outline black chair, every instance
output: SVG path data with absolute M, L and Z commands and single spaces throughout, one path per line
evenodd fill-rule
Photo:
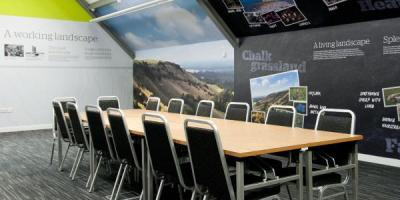
M 213 198 L 227 200 L 235 200 L 235 188 L 233 183 L 236 183 L 234 176 L 230 177 L 229 174 L 226 161 L 217 130 L 214 124 L 210 121 L 186 119 L 184 123 L 185 130 L 194 179 L 196 192 L 204 197 L 204 199 Z M 245 199 L 279 199 L 278 195 L 280 192 L 280 186 L 274 186 L 272 187 L 264 188 L 245 192 Z M 263 179 L 257 176 L 246 174 L 244 180 L 246 185 L 263 181 Z M 202 127 L 207 126 L 207 129 Z
M 56 121 L 56 125 L 59 137 L 61 137 L 64 142 L 68 143 L 67 149 L 59 166 L 59 171 L 62 171 L 65 160 L 71 146 L 76 146 L 75 140 L 72 134 L 70 129 L 68 127 L 67 122 L 65 117 L 65 113 L 61 103 L 58 101 L 53 101 L 52 104 L 53 104 L 53 108 Z
M 115 146 L 116 153 L 117 159 L 120 163 L 119 171 L 118 172 L 112 193 L 110 198 L 111 200 L 118 199 L 119 194 L 122 187 L 125 179 L 127 175 L 128 170 L 134 167 L 139 170 L 143 170 L 142 169 L 139 163 L 138 155 L 134 147 L 133 142 L 131 135 L 128 130 L 124 115 L 121 110 L 112 108 L 108 108 L 107 113 L 110 124 L 112 136 Z M 143 190 L 139 198 L 142 199 L 143 195 Z
M 117 96 L 99 96 L 97 100 L 97 104 L 101 109 L 101 110 L 105 111 L 109 108 L 115 108 L 119 109 L 120 108 L 120 104 L 119 99 Z
M 295 128 L 295 121 L 296 111 L 294 107 L 292 106 L 277 105 L 273 105 L 269 107 L 266 118 L 265 124 L 283 126 Z
M 252 111 L 251 114 L 251 122 L 254 123 L 264 124 L 266 120 L 266 113 L 262 111 Z
M 206 117 L 210 117 L 211 118 L 213 114 L 214 106 L 215 105 L 213 101 L 207 100 L 201 100 L 198 104 L 196 111 L 196 116 Z
M 159 111 L 160 103 L 160 98 L 158 97 L 149 97 L 147 101 L 146 108 L 146 110 Z
M 88 132 L 89 131 L 83 127 L 82 121 L 78 112 L 78 109 L 76 104 L 72 103 L 67 103 L 67 106 L 66 104 L 68 114 L 71 124 L 73 132 L 77 147 L 79 148 L 76 159 L 75 158 L 74 164 L 71 170 L 70 176 L 72 180 L 74 180 L 78 169 L 84 154 L 84 153 L 89 151 L 89 139 L 87 138 Z
M 353 111 L 345 109 L 323 109 L 318 113 L 315 130 L 318 130 L 334 132 L 347 133 L 354 135 L 355 129 L 355 122 L 356 118 Z M 346 188 L 350 179 L 350 171 L 346 169 L 346 175 L 343 177 L 338 173 L 323 174 L 323 175 L 313 177 L 313 190 L 319 192 L 319 199 L 326 199 L 344 195 L 345 199 L 349 199 L 347 190 Z M 351 145 L 344 144 L 339 146 L 335 145 L 322 147 L 314 149 L 314 154 L 317 158 L 313 158 L 313 163 L 325 166 L 326 169 L 338 167 L 337 166 L 350 164 L 350 158 L 348 152 L 351 152 Z M 342 189 L 342 192 L 337 192 L 328 196 L 325 196 L 325 191 L 329 189 Z
M 182 188 L 186 190 L 193 190 L 193 178 L 190 163 L 179 164 L 178 156 L 174 144 L 170 135 L 170 130 L 167 121 L 163 116 L 156 114 L 145 113 L 142 117 L 143 124 L 147 147 L 148 148 L 152 167 L 155 176 L 160 182 L 159 188 L 157 193 L 156 200 L 161 199 L 162 190 L 165 185 L 170 183 L 174 185 L 178 185 L 181 200 L 183 199 Z
M 171 98 L 168 104 L 168 111 L 169 113 L 173 113 L 182 114 L 183 113 L 184 101 L 183 99 L 172 98 L 172 100 Z
M 58 137 L 57 120 L 56 121 L 54 110 L 53 111 L 54 121 L 52 130 L 53 134 L 52 150 L 51 151 L 50 164 L 48 165 L 52 165 L 53 161 L 55 146 L 56 141 Z M 64 113 L 66 113 L 67 109 L 66 108 L 66 103 L 70 102 L 73 103 L 77 103 L 77 102 L 76 98 L 72 97 L 55 97 L 53 101 L 61 102 L 60 103 Z M 67 127 L 70 127 L 70 125 L 68 122 L 68 120 L 66 120 L 67 124 Z
M 265 124 L 272 125 L 282 126 L 294 128 L 295 126 L 295 122 L 296 110 L 293 106 L 279 105 L 273 105 L 268 108 L 268 111 L 266 117 Z M 280 160 L 262 157 L 258 158 L 262 165 L 268 164 L 267 168 L 268 167 L 273 167 L 276 172 L 277 176 L 283 176 L 294 175 L 296 168 L 289 168 L 291 163 L 299 158 L 294 158 L 294 155 L 298 155 L 291 152 L 283 152 L 281 153 L 276 153 L 272 155 L 285 158 L 287 158 L 287 164 L 283 169 L 283 160 Z M 286 183 L 286 188 L 290 199 L 293 199 L 290 192 L 289 187 Z
M 227 106 L 225 114 L 225 119 L 229 120 L 233 120 L 249 122 L 248 121 L 250 107 L 248 103 L 240 102 L 230 102 Z
M 98 162 L 97 166 L 93 166 L 95 170 L 93 177 L 89 177 L 89 179 L 86 185 L 89 189 L 90 192 L 93 191 L 96 178 L 100 167 L 103 161 L 116 160 L 115 154 L 115 150 L 113 142 L 112 142 L 104 124 L 101 107 L 96 106 L 86 106 L 85 111 L 86 111 L 87 121 L 88 122 L 90 139 L 94 151 L 94 155 L 98 157 Z M 90 188 L 89 186 L 90 183 Z

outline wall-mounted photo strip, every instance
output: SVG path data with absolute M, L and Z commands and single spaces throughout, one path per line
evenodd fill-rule
M 307 102 L 308 98 L 308 87 L 306 86 L 302 86 L 298 87 L 293 87 L 289 88 L 289 100 L 292 101 L 303 102 Z
M 240 0 L 243 6 L 244 11 L 247 12 L 251 12 L 268 13 L 272 11 L 278 10 L 296 5 L 297 4 L 293 1 L 295 0 Z
M 24 57 L 24 45 L 7 44 L 5 44 L 4 47 L 4 56 L 7 57 Z
M 304 128 L 304 121 L 305 115 L 297 114 L 296 113 L 295 120 L 295 127 L 300 128 Z
M 297 6 L 293 6 L 291 7 L 276 11 L 282 22 L 285 26 L 289 26 L 300 23 L 306 21 L 307 21 L 307 19 Z
M 271 105 L 293 105 L 289 100 L 289 87 L 299 87 L 299 77 L 298 70 L 289 71 L 260 77 L 250 79 L 250 88 L 251 92 L 252 106 L 253 110 L 260 111 L 267 111 Z
M 280 17 L 279 17 L 275 11 L 272 11 L 261 15 L 264 20 L 267 23 L 265 24 L 271 25 L 276 24 L 276 23 L 281 21 Z
M 348 0 L 323 0 L 324 3 L 329 7 L 336 5 L 340 3 L 346 2 Z
M 252 111 L 251 114 L 251 122 L 256 123 L 264 124 L 266 119 L 266 112 L 260 111 Z
M 265 22 L 261 15 L 259 13 L 255 12 L 244 12 L 243 14 L 245 17 L 247 21 L 250 25 L 256 25 L 265 24 Z
M 242 4 L 241 4 L 240 0 L 222 0 L 228 10 L 228 11 L 233 12 L 231 11 L 236 12 L 241 12 L 243 8 Z
M 295 102 L 297 101 L 293 102 L 293 105 L 296 110 L 297 113 L 301 115 L 307 116 L 308 114 L 308 106 L 307 102 Z
M 396 107 L 399 103 L 400 105 L 400 86 L 396 86 L 396 87 L 383 88 L 382 91 L 383 100 L 384 104 L 384 107 Z

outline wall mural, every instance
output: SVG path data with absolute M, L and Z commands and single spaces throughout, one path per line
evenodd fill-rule
M 198 101 L 206 99 L 215 101 L 216 110 L 213 114 L 217 117 L 222 117 L 227 103 L 233 99 L 234 66 L 233 49 L 195 0 L 177 0 L 173 2 L 157 7 L 111 19 L 106 21 L 105 25 L 137 55 L 134 64 L 134 107 L 143 109 L 149 96 L 159 96 L 162 102 L 161 109 L 165 110 L 170 98 L 183 98 L 186 104 L 184 112 L 188 114 L 194 114 Z M 126 8 L 130 6 L 145 1 L 143 0 L 126 0 L 96 10 L 96 15 L 100 16 Z

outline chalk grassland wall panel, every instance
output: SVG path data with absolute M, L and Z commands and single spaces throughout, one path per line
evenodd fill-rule
M 400 26 L 395 25 L 400 23 L 399 18 L 328 27 L 245 38 L 242 46 L 235 50 L 235 100 L 252 102 L 250 79 L 276 74 L 291 70 L 298 70 L 299 86 L 308 86 L 307 116 L 305 116 L 304 128 L 314 128 L 316 115 L 321 108 L 344 108 L 353 110 L 357 115 L 356 132 L 364 134 L 365 139 L 360 145 L 361 153 L 393 158 L 400 158 L 400 138 L 399 134 L 400 124 L 395 106 L 398 93 L 400 94 L 400 89 L 389 90 L 384 98 L 382 89 L 400 86 L 399 76 L 400 72 Z M 287 98 L 286 103 L 292 103 Z M 385 103 L 390 105 L 385 107 Z M 284 82 L 280 82 L 282 86 Z

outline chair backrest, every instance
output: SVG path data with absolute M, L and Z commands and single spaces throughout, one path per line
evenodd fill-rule
M 265 124 L 275 125 L 282 126 L 290 127 L 294 128 L 295 126 L 296 109 L 292 106 L 278 105 L 273 105 L 269 107 L 266 118 Z
M 61 133 L 61 137 L 62 137 L 64 141 L 69 142 L 74 142 L 73 140 L 67 124 L 65 116 L 64 117 L 65 113 L 61 104 L 59 101 L 54 100 L 52 103 L 54 112 L 57 130 Z
M 105 111 L 109 108 L 120 108 L 119 98 L 116 96 L 99 96 L 97 100 L 97 104 L 101 109 L 101 110 Z
M 262 111 L 252 111 L 251 114 L 251 122 L 256 123 L 264 124 L 266 119 L 266 113 Z
M 77 101 L 75 97 L 56 97 L 52 100 L 60 102 L 62 109 L 64 113 L 67 113 L 67 109 L 66 104 L 70 102 L 71 103 L 76 103 L 77 105 Z M 53 112 L 54 119 L 53 130 L 53 137 L 56 138 L 56 134 L 55 136 L 57 130 L 56 121 L 54 111 Z M 66 120 L 68 128 L 70 125 L 68 121 L 68 120 Z
M 172 98 L 168 103 L 168 112 L 171 113 L 175 113 L 182 114 L 184 105 L 184 100 L 182 99 Z
M 159 111 L 160 103 L 160 98 L 158 97 L 149 97 L 147 101 L 146 110 Z
M 89 105 L 85 107 L 86 115 L 88 123 L 90 136 L 93 146 L 93 147 L 96 151 L 100 151 L 105 156 L 107 156 L 115 160 L 114 151 L 114 147 L 110 140 L 109 136 L 107 133 L 103 118 L 101 109 L 97 106 L 93 106 Z
M 227 106 L 225 114 L 225 119 L 230 120 L 235 120 L 248 122 L 248 120 L 250 108 L 249 104 L 244 102 L 230 102 Z
M 209 192 L 210 194 L 218 199 L 230 200 L 234 200 L 235 196 L 226 161 L 221 144 L 217 129 L 213 123 L 209 121 L 186 119 L 184 123 L 185 131 L 189 150 L 189 154 L 191 162 L 193 175 L 196 189 L 202 192 Z
M 77 99 L 74 97 L 55 97 L 54 100 L 60 102 L 61 105 L 64 112 L 65 113 L 67 113 L 67 103 L 73 103 L 77 104 Z
M 166 119 L 162 115 L 156 114 L 146 113 L 142 115 L 142 120 L 144 129 L 144 133 L 146 140 L 147 147 L 150 155 L 150 158 L 154 172 L 154 174 L 161 176 L 165 175 L 172 177 L 175 181 L 179 181 L 181 185 L 188 189 L 189 189 L 188 183 L 185 183 L 179 163 L 178 158 L 173 141 L 170 135 L 170 130 Z
M 81 119 L 79 115 L 77 105 L 74 103 L 67 103 L 67 110 L 68 114 L 71 124 L 73 130 L 73 134 L 76 142 L 79 146 L 83 147 L 86 149 L 88 149 L 89 145 L 89 143 L 84 130 Z
M 316 123 L 315 128 L 315 130 L 321 130 L 334 132 L 347 133 L 354 135 L 355 131 L 355 123 L 356 117 L 353 111 L 346 109 L 322 109 L 318 114 Z M 348 116 L 343 116 L 343 115 L 347 115 Z
M 118 159 L 122 162 L 126 162 L 131 165 L 134 165 L 136 168 L 141 169 L 136 151 L 134 147 L 130 132 L 126 123 L 124 115 L 120 109 L 110 108 L 107 111 L 108 119 L 109 119 L 112 136 L 115 146 L 116 154 Z
M 215 105 L 213 101 L 207 100 L 201 100 L 198 104 L 196 111 L 196 116 L 209 117 L 211 118 L 213 114 L 214 107 Z

